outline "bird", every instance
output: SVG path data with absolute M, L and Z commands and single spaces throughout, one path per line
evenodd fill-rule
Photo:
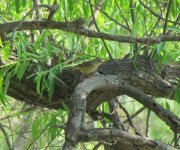
M 96 59 L 84 62 L 83 63 L 78 65 L 74 67 L 74 69 L 78 70 L 82 73 L 86 75 L 88 75 L 94 73 L 103 62 L 100 58 L 96 58 Z

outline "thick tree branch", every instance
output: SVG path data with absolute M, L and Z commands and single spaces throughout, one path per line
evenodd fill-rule
M 87 79 L 78 85 L 75 90 L 72 96 L 71 97 L 71 111 L 70 116 L 68 120 L 66 134 L 66 139 L 63 150 L 69 149 L 69 150 L 76 144 L 78 135 L 80 130 L 81 125 L 83 118 L 83 116 L 86 111 L 86 100 L 90 93 L 95 90 L 102 89 L 106 87 L 108 88 L 106 89 L 112 90 L 113 87 L 113 90 L 118 90 L 118 86 L 120 86 L 122 85 L 121 81 L 116 78 L 112 77 L 114 76 L 109 76 L 109 78 L 108 78 L 105 76 L 98 76 L 94 75 L 96 76 L 92 76 L 92 78 Z M 87 85 L 89 86 L 86 86 Z
M 104 74 L 116 75 L 120 75 L 123 80 L 135 87 L 141 90 L 148 95 L 152 95 L 158 97 L 164 97 L 170 99 L 174 99 L 175 97 L 173 90 L 175 86 L 165 79 L 174 79 L 179 76 L 180 68 L 176 65 L 172 64 L 163 68 L 166 68 L 162 70 L 163 80 L 159 75 L 151 66 L 149 59 L 142 57 L 137 57 L 137 59 L 134 63 L 131 59 L 126 59 L 106 62 L 99 67 L 98 71 Z M 33 77 L 29 78 L 34 72 L 33 70 L 29 72 L 27 70 L 20 83 L 16 77 L 11 78 L 7 94 L 10 96 L 28 103 L 31 104 L 42 107 L 46 107 L 56 109 L 60 108 L 63 100 L 64 102 L 69 103 L 69 99 L 76 85 L 80 82 L 81 78 L 86 78 L 79 71 L 72 69 L 65 69 L 60 75 L 56 76 L 68 86 L 63 85 L 58 81 L 56 82 L 55 89 L 53 96 L 52 101 L 48 101 L 48 92 L 44 91 L 42 96 L 38 95 L 36 89 L 36 85 Z M 101 99 L 109 100 L 117 96 L 112 93 L 102 93 L 101 90 L 93 93 L 88 99 L 88 108 L 89 110 L 97 107 L 100 103 L 102 103 Z M 136 63 L 137 68 L 133 65 Z
M 87 98 L 91 92 L 98 90 L 102 90 L 106 93 L 108 91 L 112 93 L 116 93 L 116 95 L 127 95 L 134 98 L 135 99 L 139 102 L 141 103 L 150 110 L 152 111 L 161 119 L 175 132 L 180 133 L 180 119 L 172 113 L 165 109 L 155 101 L 149 97 L 140 90 L 130 85 L 122 80 L 120 76 L 119 77 L 110 75 L 95 75 L 91 77 L 78 84 L 74 92 L 71 97 L 71 111 L 70 116 L 68 120 L 66 134 L 66 141 L 64 145 L 64 149 L 63 150 L 69 149 L 70 150 L 73 148 L 77 141 L 78 136 L 80 129 L 84 114 L 86 111 L 86 102 Z
M 68 32 L 76 33 L 80 35 L 83 35 L 89 37 L 98 38 L 107 40 L 120 42 L 125 43 L 143 43 L 150 44 L 163 42 L 172 41 L 180 41 L 180 36 L 178 35 L 171 35 L 173 36 L 167 35 L 162 35 L 158 37 L 153 37 L 137 38 L 129 36 L 123 36 L 113 35 L 105 33 L 92 31 L 87 29 L 83 29 L 83 22 L 78 22 L 78 19 L 77 21 L 67 22 L 41 21 L 28 21 L 24 22 L 18 21 L 9 23 L 1 24 L 0 25 L 0 34 L 6 33 L 9 32 L 13 32 L 16 27 L 20 27 L 15 31 L 30 30 L 49 29 L 57 29 L 62 30 Z

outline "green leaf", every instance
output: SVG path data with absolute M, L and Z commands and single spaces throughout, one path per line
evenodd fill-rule
M 10 55 L 10 46 L 11 45 L 7 44 L 2 48 L 2 59 L 3 61 L 7 61 Z
M 39 72 L 35 78 L 36 86 L 37 93 L 40 94 L 42 93 L 42 90 L 40 90 L 45 88 L 43 88 L 43 84 L 42 83 L 42 87 L 41 89 L 42 78 L 44 80 L 46 74 L 47 74 L 46 70 L 45 72 Z
M 170 111 L 170 106 L 168 102 L 166 102 L 166 109 Z
M 178 16 L 177 15 L 178 10 L 177 3 L 179 3 L 175 0 L 176 1 L 173 1 L 171 9 L 172 11 L 171 10 L 173 17 L 174 17 Z
M 23 62 L 19 67 L 17 74 L 18 79 L 21 80 L 26 70 L 28 65 L 30 64 L 26 61 L 27 62 Z
M 87 17 L 88 19 L 89 6 L 86 2 L 83 2 L 83 11 L 86 19 Z
M 25 7 L 27 2 L 27 0 L 22 0 L 22 7 Z
M 51 139 L 55 139 L 53 138 L 55 137 L 58 130 L 57 129 L 57 128 L 50 127 L 48 130 L 49 134 L 50 132 L 51 138 Z M 56 120 L 56 115 L 53 115 L 51 118 L 50 122 L 49 123 L 50 126 L 55 125 L 56 125 L 57 119 Z
M 54 90 L 55 81 L 54 83 L 54 76 L 55 76 L 53 72 L 52 71 L 51 69 L 48 77 L 48 99 L 50 102 L 53 96 Z
M 39 118 L 37 118 L 33 121 L 32 130 L 32 137 L 34 141 L 37 137 L 39 133 L 39 127 L 40 123 Z
M 6 106 L 5 102 L 6 104 L 6 98 L 4 93 L 3 82 L 2 70 L 0 70 L 0 100 L 3 105 Z
M 157 54 L 160 55 L 160 52 L 164 49 L 165 45 L 165 42 L 160 42 L 157 46 Z
M 35 45 L 36 49 L 43 47 L 42 46 L 42 44 L 46 36 L 46 33 L 48 32 L 44 31 L 43 32 L 36 42 Z
M 47 122 L 49 122 L 49 119 L 48 119 L 50 115 L 50 113 L 48 112 L 44 112 L 42 122 L 42 127 L 43 125 L 45 129 L 46 128 L 49 126 L 46 126 Z
M 49 40 L 46 44 L 47 52 L 48 52 L 48 56 L 52 57 L 53 51 L 52 50 L 53 48 L 50 41 Z
M 104 104 L 103 102 L 103 111 L 107 113 L 110 113 L 109 105 L 106 101 Z
M 20 0 L 14 0 L 15 7 L 16 13 L 19 13 L 20 11 Z
M 9 84 L 10 79 L 12 76 L 12 74 L 11 73 L 7 73 L 6 75 L 4 85 L 5 83 L 4 88 L 4 92 L 6 95 L 7 91 Z

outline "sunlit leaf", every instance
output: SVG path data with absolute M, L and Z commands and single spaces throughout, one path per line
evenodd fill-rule
M 11 53 L 10 49 L 10 45 L 8 44 L 6 44 L 2 49 L 2 59 L 3 61 L 7 61 L 10 55 L 10 51 Z

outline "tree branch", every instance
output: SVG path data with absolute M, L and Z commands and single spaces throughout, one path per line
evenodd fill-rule
M 6 142 L 9 149 L 9 150 L 13 150 L 13 148 L 10 142 L 9 137 L 2 124 L 0 122 L 0 129 L 4 135 L 5 139 Z
M 133 135 L 129 134 L 124 131 L 123 131 L 116 129 L 105 128 L 101 129 L 97 128 L 97 129 L 82 131 L 82 129 L 79 133 L 78 140 L 81 141 L 107 141 L 111 142 L 112 141 L 116 141 L 124 143 L 126 143 L 131 147 L 133 148 L 136 147 L 138 148 L 141 147 L 141 149 L 145 149 L 152 150 L 156 149 L 161 150 L 169 149 L 173 150 L 177 150 L 177 149 L 169 145 L 163 143 L 157 140 L 154 141 L 149 139 L 148 138 L 135 135 Z
M 154 37 L 138 38 L 133 37 L 129 36 L 123 36 L 113 35 L 105 33 L 100 32 L 100 33 L 86 29 L 83 29 L 83 22 L 79 22 L 79 20 L 76 21 L 68 22 L 59 22 L 51 21 L 53 22 L 45 21 L 28 21 L 24 22 L 18 21 L 9 23 L 1 24 L 0 25 L 0 34 L 9 32 L 13 32 L 16 27 L 19 26 L 20 23 L 22 23 L 20 27 L 16 30 L 18 31 L 27 30 L 49 29 L 57 29 L 62 30 L 68 32 L 75 33 L 89 37 L 98 38 L 107 40 L 120 42 L 125 43 L 142 43 L 151 44 L 163 42 L 172 41 L 180 41 L 180 36 L 178 35 L 172 35 L 174 36 L 166 35 L 162 35 L 158 37 Z
M 164 18 L 160 15 L 156 13 L 149 7 L 144 3 L 142 2 L 144 1 L 140 0 L 139 1 L 144 7 L 145 8 L 148 10 L 149 10 L 150 13 L 155 16 L 165 21 L 178 24 L 180 25 L 180 23 L 176 22 L 177 21 L 172 21 Z
M 122 80 L 120 76 L 104 75 L 95 75 L 91 77 L 78 84 L 73 93 L 70 100 L 71 104 L 71 112 L 68 120 L 66 134 L 66 139 L 63 150 L 67 150 L 67 149 L 71 150 L 77 143 L 78 134 L 79 134 L 83 119 L 84 114 L 86 111 L 86 104 L 87 98 L 91 92 L 95 91 L 96 90 L 104 90 L 103 92 L 109 91 L 114 92 L 118 95 L 127 95 L 134 98 L 135 99 L 146 107 L 151 110 L 162 120 L 174 131 L 178 133 L 180 133 L 180 119 L 172 113 L 165 109 L 155 101 L 149 97 L 140 90 L 130 85 Z
M 166 14 L 166 18 L 164 26 L 163 33 L 164 35 L 166 32 L 166 31 L 168 20 L 167 22 L 169 15 L 171 6 L 173 2 L 173 0 L 170 0 L 168 6 L 167 13 Z

